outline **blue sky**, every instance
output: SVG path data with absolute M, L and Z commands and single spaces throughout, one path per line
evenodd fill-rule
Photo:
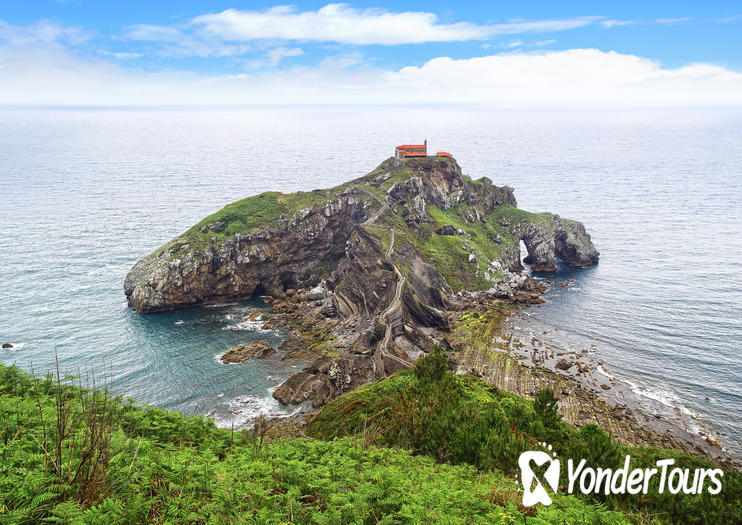
M 421 102 L 472 102 L 522 106 L 591 104 L 602 105 L 742 105 L 742 5 L 738 2 L 625 2 L 602 6 L 595 2 L 445 2 L 405 3 L 380 1 L 331 4 L 324 2 L 224 2 L 166 1 L 88 2 L 81 0 L 46 1 L 6 3 L 0 10 L 0 69 L 8 81 L 0 87 L 0 104 L 138 105 L 187 104 L 200 105 L 249 105 L 298 99 L 307 102 L 356 104 L 389 102 L 408 92 L 420 93 Z

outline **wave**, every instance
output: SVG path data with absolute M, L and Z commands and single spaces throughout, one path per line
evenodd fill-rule
M 263 416 L 271 418 L 290 417 L 299 413 L 301 409 L 300 406 L 290 409 L 281 405 L 272 395 L 276 388 L 276 386 L 268 389 L 269 396 L 263 396 L 250 394 L 233 398 L 226 403 L 227 413 L 214 410 L 208 416 L 214 418 L 216 426 L 223 428 L 243 428 L 248 426 L 254 422 L 258 417 Z
M 695 420 L 700 416 L 692 411 L 684 404 L 679 396 L 669 390 L 656 387 L 646 387 L 628 379 L 620 379 L 620 381 L 627 385 L 632 392 L 637 396 L 649 399 L 658 403 L 674 412 L 678 412 L 685 416 L 685 421 L 688 431 L 699 435 L 703 429 Z
M 218 303 L 206 305 L 204 305 L 204 308 L 211 309 L 227 307 L 231 306 L 235 306 L 239 303 L 235 302 L 225 302 L 223 303 Z
M 232 324 L 222 327 L 222 330 L 241 331 L 249 331 L 253 332 L 258 331 L 263 331 L 268 332 L 271 330 L 262 330 L 262 326 L 266 323 L 258 318 L 258 320 L 250 321 L 252 320 L 243 320 L 236 323 Z

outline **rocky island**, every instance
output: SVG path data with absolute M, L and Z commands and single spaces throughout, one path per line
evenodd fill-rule
M 330 189 L 288 194 L 269 192 L 231 203 L 138 262 L 126 277 L 124 286 L 129 305 L 142 314 L 240 300 L 264 294 L 273 298 L 275 311 L 283 315 L 290 327 L 303 333 L 305 340 L 293 347 L 311 347 L 315 360 L 280 386 L 273 395 L 282 403 L 299 403 L 309 399 L 318 407 L 343 393 L 407 367 L 436 343 L 451 351 L 449 336 L 453 321 L 473 305 L 484 309 L 488 300 L 538 301 L 539 286 L 522 273 L 520 242 L 524 242 L 529 256 L 525 260 L 535 271 L 554 271 L 557 258 L 571 266 L 582 267 L 597 263 L 599 255 L 582 223 L 547 213 L 533 213 L 518 209 L 512 188 L 495 186 L 487 177 L 475 181 L 463 174 L 455 159 L 449 157 L 391 158 L 365 176 Z

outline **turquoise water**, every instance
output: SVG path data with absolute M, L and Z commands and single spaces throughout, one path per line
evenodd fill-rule
M 607 367 L 644 397 L 679 406 L 727 435 L 726 440 L 739 453 L 742 446 L 742 360 L 739 349 L 742 313 L 742 114 L 722 111 L 571 113 L 429 109 L 414 111 L 376 109 L 372 111 L 328 110 L 152 111 L 0 110 L 0 195 L 2 204 L 0 338 L 17 346 L 0 354 L 0 359 L 42 372 L 53 366 L 55 345 L 64 371 L 106 367 L 117 391 L 158 406 L 216 416 L 221 425 L 239 424 L 257 413 L 287 413 L 270 396 L 270 391 L 302 364 L 271 359 L 224 366 L 215 358 L 232 346 L 259 339 L 279 344 L 281 336 L 243 319 L 263 302 L 141 316 L 126 308 L 122 285 L 126 273 L 138 259 L 230 201 L 267 190 L 295 191 L 335 185 L 368 172 L 391 153 L 395 144 L 428 138 L 431 148 L 452 151 L 467 174 L 515 187 L 520 206 L 535 211 L 547 210 L 584 221 L 601 253 L 600 265 L 583 270 L 560 269 L 556 279 L 577 278 L 575 286 L 550 291 L 547 304 L 530 312 L 539 322 L 557 329 L 563 344 L 579 348 L 594 342 Z

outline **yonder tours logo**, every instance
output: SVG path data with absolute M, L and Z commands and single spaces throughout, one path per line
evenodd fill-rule
M 725 475 L 721 468 L 709 469 L 698 468 L 693 470 L 679 467 L 671 468 L 676 463 L 674 459 L 658 459 L 653 468 L 636 468 L 630 469 L 631 457 L 626 454 L 623 466 L 615 469 L 589 465 L 584 458 L 575 464 L 573 458 L 567 461 L 567 481 L 565 491 L 570 494 L 578 492 L 584 494 L 647 494 L 651 488 L 661 494 L 666 490 L 673 494 L 701 494 L 704 490 L 713 495 L 719 494 L 722 488 L 721 478 Z M 526 451 L 521 454 L 518 461 L 524 491 L 523 496 L 523 506 L 530 506 L 540 503 L 544 505 L 552 504 L 552 500 L 547 489 L 555 494 L 559 489 L 561 465 L 550 445 L 540 443 L 547 451 Z M 539 468 L 545 467 L 543 474 L 543 481 L 535 474 L 533 465 Z

